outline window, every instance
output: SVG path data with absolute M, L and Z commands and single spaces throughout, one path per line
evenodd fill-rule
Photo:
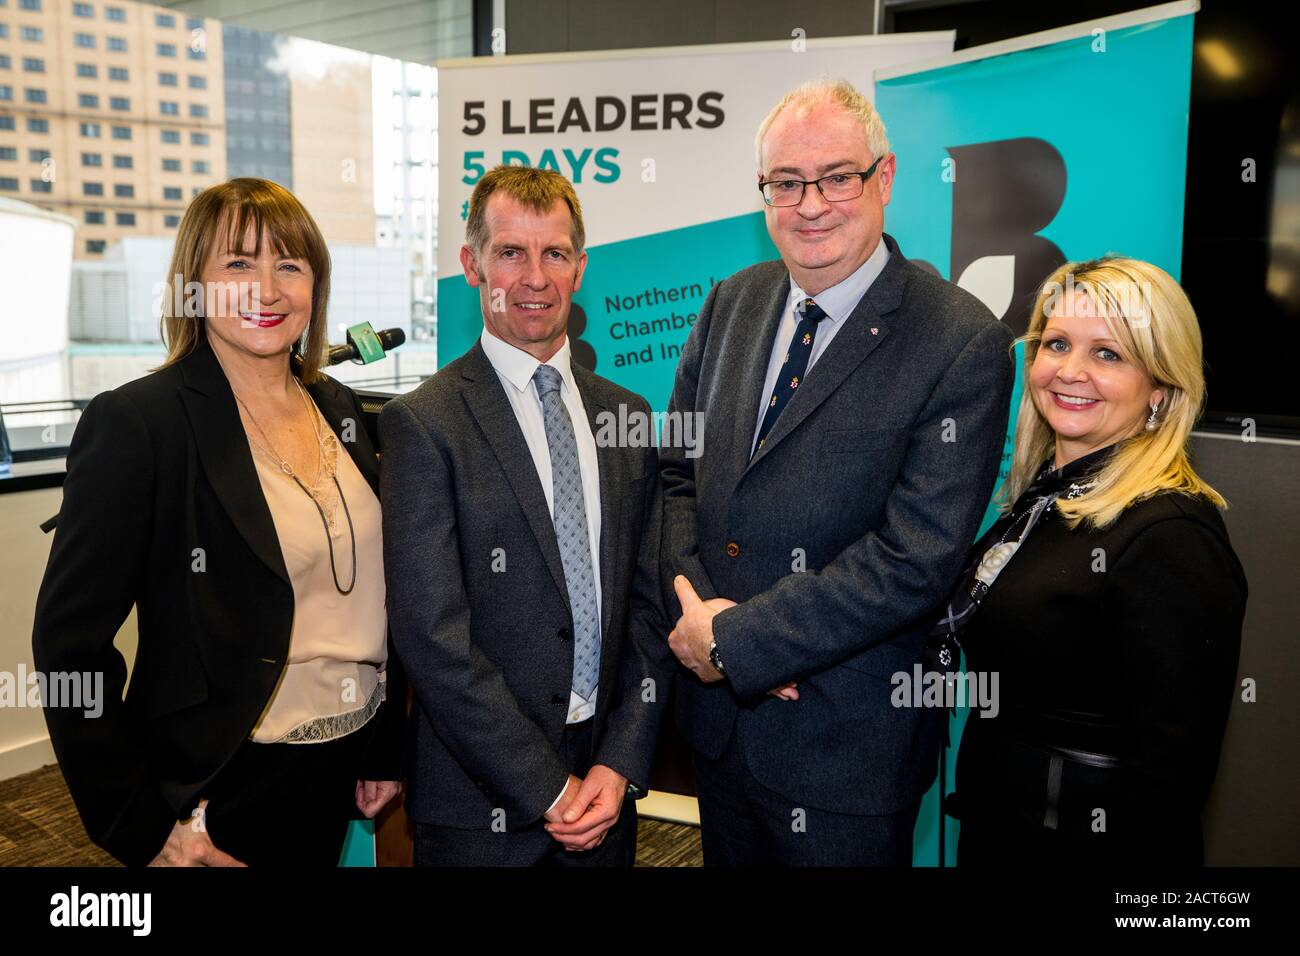
M 179 130 L 167 130 L 165 129 L 161 131 L 161 141 L 165 144 L 179 144 L 181 139 Z
M 8 38 L 9 34 L 9 28 L 8 24 L 4 23 L 0 23 L 0 39 L 4 38 Z
M 86 210 L 84 214 L 84 222 L 91 225 L 98 224 L 103 224 L 105 220 L 104 212 L 100 210 Z
M 181 172 L 181 163 L 180 159 L 172 158 L 164 158 L 162 161 L 162 168 L 164 172 Z
M 134 198 L 134 189 L 133 185 L 127 184 L 114 184 L 114 196 L 118 198 Z
M 19 7 L 23 10 L 34 11 L 39 12 L 41 9 L 41 4 L 40 0 L 20 0 Z
M 52 182 L 35 178 L 30 180 L 31 191 L 38 193 L 52 193 Z
M 83 3 L 73 3 L 73 15 L 77 17 L 86 18 L 93 18 L 93 8 L 91 4 Z
M 204 160 L 192 160 L 192 173 L 197 174 L 209 174 L 210 170 L 210 165 L 208 161 Z
M 202 191 L 202 187 L 194 187 L 191 191 L 191 197 L 197 197 Z
M 20 30 L 21 37 L 24 41 L 33 42 L 43 42 L 43 30 L 37 27 L 23 26 Z
M 80 132 L 81 136 L 91 138 L 100 138 L 101 134 L 101 126 L 97 123 L 83 123 L 80 124 Z
M 155 26 L 161 28 L 175 28 L 176 24 L 176 20 L 175 15 L 159 13 L 155 15 Z
M 177 53 L 177 48 L 175 44 L 159 43 L 156 46 L 156 55 L 166 57 L 176 58 Z
M 115 215 L 115 221 L 117 226 L 133 226 L 136 224 L 135 213 L 131 212 L 117 212 Z
M 133 168 L 133 157 L 128 155 L 114 155 L 113 160 L 113 164 L 114 168 L 123 169 L 129 169 Z
M 125 22 L 126 18 L 126 12 L 124 8 L 112 7 L 107 7 L 105 10 L 106 19 L 110 21 Z
M 179 115 L 179 104 L 173 101 L 160 101 L 160 110 L 163 115 Z
M 130 109 L 130 102 L 128 97 L 110 97 L 110 110 L 127 111 Z
M 25 98 L 26 102 L 36 104 L 43 104 L 47 103 L 47 94 L 46 90 L 38 88 L 25 88 Z
M 27 131 L 30 133 L 49 133 L 49 124 L 48 119 L 42 118 L 28 118 L 27 123 Z
M 13 90 L 12 86 L 4 85 L 0 84 L 0 101 L 12 101 L 13 97 Z
M 8 70 L 12 68 L 12 62 L 10 56 L 6 54 L 0 54 L 0 69 L 4 69 Z
M 101 239 L 88 239 L 86 242 L 86 249 L 87 253 L 96 254 L 104 252 L 106 241 Z
M 165 228 L 174 228 L 178 226 L 180 221 L 180 215 L 169 214 L 164 217 Z
M 164 200 L 182 200 L 182 190 L 178 187 L 164 187 L 163 192 L 163 196 Z
M 162 72 L 158 74 L 159 84 L 163 86 L 170 86 L 174 87 L 178 85 L 178 74 L 169 72 Z
M 207 146 L 210 142 L 209 134 L 205 132 L 192 132 L 190 134 L 190 143 L 194 146 Z
M 102 155 L 98 153 L 83 152 L 81 155 L 81 162 L 84 167 L 98 167 L 102 166 Z
M 48 159 L 52 153 L 47 149 L 29 149 L 29 161 L 39 163 Z
M 201 104 L 195 104 L 191 103 L 189 107 L 189 114 L 191 118 L 207 118 L 209 114 L 207 105 Z
M 15 118 L 11 115 L 0 116 L 0 130 L 15 130 Z
M 92 49 L 96 47 L 95 36 L 92 34 L 79 32 L 74 34 L 74 43 L 76 47 Z
M 127 42 L 125 38 L 119 37 L 108 37 L 106 41 L 106 47 L 109 51 L 116 52 L 127 52 Z
M 0 160 L 11 161 L 17 161 L 17 148 L 10 146 L 0 146 Z
M 204 20 L 200 17 L 186 17 L 186 29 L 191 30 L 202 29 L 204 25 Z
M 96 182 L 83 182 L 83 195 L 90 196 L 102 196 L 104 192 L 102 183 Z
M 132 140 L 132 129 L 128 126 L 113 126 L 111 129 L 112 138 L 119 140 Z
M 84 109 L 98 109 L 99 105 L 99 95 L 82 93 L 78 95 L 78 107 Z
M 200 75 L 194 75 L 192 74 L 188 76 L 188 85 L 190 89 L 207 89 L 207 77 Z
M 23 68 L 25 72 L 40 73 L 45 73 L 45 64 L 42 58 L 23 57 Z
M 76 76 L 80 78 L 89 78 L 94 79 L 98 77 L 97 66 L 93 64 L 79 63 L 76 66 Z
M 187 56 L 190 60 L 201 61 L 206 59 L 206 51 L 189 48 L 187 51 Z
M 110 81 L 114 81 L 125 82 L 129 80 L 129 72 L 127 68 L 123 67 L 110 67 L 108 71 L 108 76 Z
M 16 192 L 18 189 L 18 179 L 13 177 L 0 177 L 0 191 L 12 191 Z

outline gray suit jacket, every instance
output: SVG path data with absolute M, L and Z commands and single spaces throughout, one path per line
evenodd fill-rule
M 568 772 L 559 754 L 568 709 L 573 659 L 572 620 L 554 527 L 531 454 L 496 373 L 478 343 L 418 388 L 387 403 L 380 417 L 385 566 L 391 631 L 417 697 L 409 757 L 408 815 L 419 822 L 466 828 L 488 828 L 498 807 L 511 831 L 537 822 L 563 788 Z M 672 662 L 659 595 L 660 500 L 655 447 L 600 447 L 602 642 L 593 757 L 645 789 L 660 719 L 670 691 Z M 574 364 L 572 369 L 594 432 L 601 412 L 618 415 L 620 405 L 649 414 L 645 400 Z
M 780 261 L 754 265 L 714 286 L 690 334 L 677 371 L 671 409 L 703 413 L 704 451 L 696 460 L 671 447 L 660 454 L 665 503 L 663 584 L 669 616 L 681 613 L 672 590 L 672 575 L 684 572 L 704 598 L 720 595 L 742 604 L 715 617 L 714 632 L 728 680 L 709 686 L 679 669 L 677 720 L 696 751 L 715 759 L 735 731 L 750 771 L 764 785 L 807 806 L 846 813 L 881 814 L 901 811 L 919 800 L 935 774 L 943 711 L 893 708 L 890 677 L 920 661 L 926 631 L 957 573 L 989 502 L 1003 448 L 1013 376 L 1010 333 L 975 297 L 907 261 L 892 238 L 884 236 L 892 257 L 781 414 L 758 455 L 749 457 L 770 350 L 788 292 L 789 273 Z M 765 692 L 793 679 L 799 682 L 799 701 L 780 701 Z

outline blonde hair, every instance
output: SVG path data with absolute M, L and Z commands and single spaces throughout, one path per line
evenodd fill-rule
M 278 255 L 306 260 L 313 273 L 312 312 L 304 339 L 293 346 L 291 366 L 305 384 L 320 379 L 327 343 L 327 311 L 330 283 L 330 260 L 328 248 L 317 225 L 300 201 L 287 189 L 266 179 L 236 178 L 203 190 L 188 206 L 180 224 L 165 284 L 160 330 L 169 354 L 159 368 L 166 368 L 192 353 L 204 334 L 204 318 L 177 312 L 177 304 L 185 300 L 173 287 L 178 282 L 183 290 L 199 280 L 205 263 L 217 243 L 258 256 L 264 233 L 268 235 Z M 251 225 L 257 238 L 253 251 L 240 248 Z
M 1027 333 L 1016 341 L 1025 343 L 1023 372 L 1026 382 L 1048 320 L 1059 297 L 1081 291 L 1106 323 L 1122 359 L 1146 374 L 1165 394 L 1157 413 L 1155 429 L 1142 428 L 1123 440 L 1096 475 L 1096 485 L 1073 500 L 1058 498 L 1055 507 L 1070 527 L 1107 528 L 1127 507 L 1165 490 L 1204 498 L 1223 509 L 1227 501 L 1193 471 L 1187 452 L 1188 438 L 1202 411 L 1205 398 L 1201 334 L 1193 307 L 1179 284 L 1163 270 L 1145 261 L 1108 255 L 1098 260 L 1063 264 L 1044 281 L 1037 294 Z M 999 507 L 1005 513 L 1032 482 L 1047 456 L 1054 451 L 1055 434 L 1025 387 L 1019 407 L 1011 472 L 999 495 Z
M 585 230 L 580 203 L 572 184 L 562 175 L 556 171 L 523 166 L 499 165 L 484 175 L 477 183 L 470 197 L 466 229 L 465 242 L 476 255 L 480 254 L 489 237 L 486 221 L 486 209 L 490 195 L 499 192 L 510 196 L 528 208 L 540 214 L 549 213 L 557 200 L 564 201 L 571 214 L 571 238 L 575 253 L 581 253 L 585 245 Z
M 759 126 L 755 139 L 756 161 L 761 170 L 763 140 L 774 120 L 789 107 L 802 114 L 818 106 L 829 105 L 842 107 L 862 125 L 867 145 L 874 159 L 880 159 L 891 150 L 884 124 L 871 101 L 846 80 L 825 78 L 805 83 L 786 94 L 771 110 Z

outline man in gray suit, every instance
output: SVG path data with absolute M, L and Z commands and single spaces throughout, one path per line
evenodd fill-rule
M 417 865 L 631 865 L 635 855 L 636 813 L 626 793 L 643 794 L 674 665 L 666 644 L 658 574 L 660 512 L 655 447 L 631 442 L 605 425 L 651 415 L 646 401 L 572 362 L 566 331 L 571 298 L 580 285 L 586 259 L 580 206 L 570 183 L 554 171 L 500 166 L 484 176 L 473 191 L 461 260 L 469 285 L 479 288 L 484 329 L 478 343 L 412 392 L 388 402 L 381 415 L 383 531 L 390 626 L 417 698 L 407 811 L 414 822 Z
M 670 616 L 682 611 L 669 643 L 685 668 L 678 682 L 678 721 L 694 750 L 706 864 L 909 865 L 919 800 L 933 779 L 945 711 L 892 707 L 890 678 L 920 662 L 927 629 L 977 531 L 998 471 L 1013 379 L 1009 333 L 976 298 L 909 262 L 882 226 L 896 168 L 883 127 L 870 102 L 843 81 L 802 86 L 777 105 L 758 131 L 759 185 L 765 201 L 768 230 L 783 258 L 746 269 L 714 285 L 683 350 L 669 411 L 703 413 L 705 440 L 701 458 L 664 450 L 664 580 Z

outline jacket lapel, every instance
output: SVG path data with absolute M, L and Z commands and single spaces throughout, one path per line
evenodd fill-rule
M 480 344 L 477 340 L 466 356 L 461 373 L 467 384 L 462 393 L 469 409 L 490 445 L 525 516 L 558 589 L 568 605 L 567 589 L 553 523 L 533 459 L 512 408 L 499 380 Z
M 284 562 L 272 516 L 266 503 L 232 391 L 206 339 L 202 339 L 195 350 L 180 363 L 184 384 L 178 392 L 186 410 L 202 467 L 214 492 L 242 537 L 261 561 L 287 583 L 291 583 Z
M 752 330 L 741 325 L 739 332 L 748 340 L 749 347 L 744 349 L 729 388 L 736 397 L 737 408 L 732 425 L 732 459 L 736 476 L 743 473 L 748 465 L 760 407 L 767 398 L 763 393 L 771 349 L 789 297 L 789 273 L 782 268 L 779 281 L 755 294 L 752 301 L 739 303 L 738 312 L 757 316 Z

